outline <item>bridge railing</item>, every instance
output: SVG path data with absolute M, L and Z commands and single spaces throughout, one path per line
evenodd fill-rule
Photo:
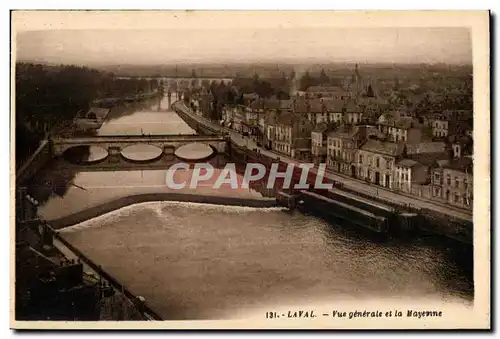
M 129 140 L 148 141 L 153 140 L 182 141 L 194 141 L 198 142 L 203 141 L 214 141 L 225 140 L 225 136 L 209 136 L 193 134 L 187 135 L 173 135 L 126 135 L 94 136 L 74 138 L 54 138 L 53 141 L 55 144 L 68 143 L 85 143 L 89 142 L 93 143 L 114 141 L 121 140 Z
M 110 283 L 111 286 L 122 293 L 130 301 L 131 301 L 144 318 L 146 320 L 155 320 L 159 321 L 163 320 L 161 316 L 156 313 L 143 302 L 137 298 L 134 294 L 115 278 L 108 273 L 99 265 L 92 260 L 81 251 L 71 244 L 53 228 L 47 223 L 45 223 L 45 227 L 50 234 L 83 262 L 95 272 L 103 279 Z

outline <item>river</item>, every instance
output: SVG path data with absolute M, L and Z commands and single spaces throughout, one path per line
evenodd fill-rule
M 431 300 L 441 302 L 472 304 L 473 285 L 470 271 L 463 265 L 459 245 L 425 237 L 381 241 L 357 229 L 337 225 L 309 215 L 279 209 L 252 209 L 160 201 L 133 205 L 62 230 L 64 237 L 126 285 L 134 294 L 144 296 L 149 306 L 166 319 L 229 319 L 259 312 L 269 305 L 327 303 L 331 304 L 347 300 L 359 301 L 381 298 L 401 301 L 402 299 Z M 193 133 L 174 112 L 159 111 L 155 105 L 122 116 L 110 116 L 98 134 Z M 150 179 L 161 185 L 161 175 L 152 171 L 77 172 L 76 182 L 83 177 L 94 184 L 93 189 L 103 188 L 92 197 L 105 196 L 104 192 L 116 192 L 116 186 L 125 185 L 134 191 L 134 185 L 144 185 Z M 57 213 L 68 213 L 68 200 L 72 206 L 85 206 L 91 198 L 91 191 L 73 187 L 61 196 L 53 196 L 40 209 L 57 218 Z

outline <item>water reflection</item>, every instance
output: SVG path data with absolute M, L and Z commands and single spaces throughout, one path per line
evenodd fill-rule
M 187 144 L 180 147 L 176 149 L 175 154 L 178 158 L 190 161 L 191 160 L 200 160 L 205 159 L 209 157 L 216 152 L 208 145 L 200 143 L 190 143 L 192 144 Z
M 457 263 L 449 259 L 447 252 L 456 250 L 440 242 L 430 242 L 417 238 L 411 240 L 391 239 L 383 243 L 374 242 L 369 236 L 354 235 L 319 219 L 297 213 L 285 213 L 274 210 L 254 210 L 187 204 L 154 203 L 134 206 L 82 224 L 63 232 L 65 237 L 101 263 L 103 267 L 136 292 L 145 297 L 151 307 L 167 319 L 217 319 L 230 317 L 236 313 L 244 314 L 264 304 L 278 306 L 284 303 L 299 303 L 310 304 L 318 300 L 333 303 L 348 299 L 363 300 L 370 298 L 447 301 L 459 300 L 463 302 L 472 299 L 473 284 Z
M 140 144 L 136 144 L 138 145 L 133 145 L 125 148 L 121 151 L 121 155 L 128 160 L 133 161 L 139 162 L 152 161 L 157 159 L 162 156 L 164 150 L 154 145 Z
M 65 160 L 75 164 L 86 164 L 95 163 L 106 159 L 108 155 L 108 151 L 100 147 L 96 146 L 87 146 L 81 145 L 83 146 L 76 146 L 69 149 L 64 152 L 63 157 Z
M 141 135 L 170 134 L 174 135 L 181 134 L 196 134 L 196 131 L 192 129 L 174 112 L 169 109 L 168 97 L 163 97 L 158 107 L 158 99 L 151 100 L 140 106 L 135 107 L 131 110 L 126 110 L 126 108 L 118 108 L 111 111 L 101 128 L 97 131 L 97 135 Z M 175 95 L 172 95 L 172 102 L 176 100 Z

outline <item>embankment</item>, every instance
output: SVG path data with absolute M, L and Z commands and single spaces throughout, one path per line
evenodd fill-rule
M 173 201 L 182 202 L 201 203 L 219 205 L 264 208 L 277 207 L 278 205 L 275 199 L 267 198 L 260 198 L 256 199 L 248 198 L 230 197 L 175 193 L 148 193 L 144 194 L 133 195 L 116 199 L 90 208 L 59 219 L 47 220 L 54 229 L 59 229 L 80 223 L 85 221 L 113 211 L 133 204 L 157 201 Z

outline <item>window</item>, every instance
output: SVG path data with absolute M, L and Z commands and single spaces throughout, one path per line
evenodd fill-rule
M 460 197 L 461 196 L 457 193 L 455 193 L 454 197 L 454 201 L 455 203 L 459 203 Z
M 434 196 L 439 196 L 440 195 L 439 192 L 439 188 L 436 187 L 434 190 Z
M 464 179 L 463 181 L 464 185 L 464 189 L 467 190 L 468 188 L 468 184 L 467 179 Z
M 449 175 L 447 175 L 447 185 L 451 185 L 451 176 Z
M 392 163 L 391 161 L 386 161 L 386 169 L 391 169 Z
M 406 137 L 403 135 L 401 138 L 402 141 L 406 141 Z
M 359 156 L 359 160 L 360 164 L 363 164 L 363 156 L 361 153 Z
M 459 181 L 458 177 L 455 177 L 455 188 L 459 188 Z
M 380 160 L 377 156 L 376 161 L 376 167 L 379 168 L 380 166 Z

